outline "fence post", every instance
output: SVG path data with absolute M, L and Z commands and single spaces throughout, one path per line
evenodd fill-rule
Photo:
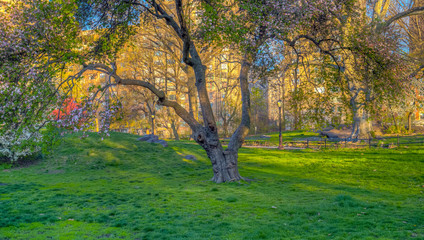
M 325 139 L 323 140 L 325 140 L 325 144 L 324 148 L 327 148 L 326 142 L 328 141 Z
M 307 148 L 309 148 L 309 139 L 307 139 Z
M 347 138 L 345 138 L 345 148 L 347 148 Z
M 369 148 L 371 148 L 371 138 L 370 136 L 368 140 L 369 144 Z

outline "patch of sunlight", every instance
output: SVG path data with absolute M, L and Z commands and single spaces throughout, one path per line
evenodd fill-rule
M 112 161 L 117 160 L 115 156 L 110 152 L 104 152 L 103 151 L 102 156 L 104 160 L 109 162 Z
M 96 152 L 90 151 L 87 155 L 90 157 L 95 157 L 99 156 Z
M 338 190 L 322 187 L 315 186 L 308 184 L 301 183 L 297 183 L 292 185 L 295 189 L 296 188 L 312 192 L 322 193 L 323 192 L 331 194 L 340 194 L 340 190 Z
M 189 160 L 184 158 L 183 159 L 182 158 L 183 162 L 190 163 L 188 164 L 196 165 L 197 163 L 197 162 L 193 160 Z
M 133 148 L 129 148 L 128 145 L 125 145 L 120 143 L 115 140 L 111 139 L 107 139 L 103 140 L 105 146 L 110 147 L 116 149 L 121 149 L 130 150 L 134 149 L 135 145 L 133 144 L 131 144 Z

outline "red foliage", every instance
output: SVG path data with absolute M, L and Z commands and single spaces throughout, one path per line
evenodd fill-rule
M 51 113 L 52 117 L 56 120 L 61 120 L 70 116 L 73 111 L 78 109 L 82 107 L 78 104 L 76 102 L 73 98 L 67 98 L 63 103 L 61 108 L 60 109 L 56 109 Z

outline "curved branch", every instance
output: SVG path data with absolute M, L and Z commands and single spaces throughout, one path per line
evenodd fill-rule
M 288 43 L 288 45 L 295 49 L 295 45 L 297 42 L 298 41 L 302 39 L 306 39 L 310 41 L 323 53 L 330 56 L 333 60 L 333 61 L 336 65 L 339 71 L 342 71 L 342 67 L 339 64 L 335 55 L 330 52 L 333 50 L 326 50 L 321 47 L 321 44 L 324 42 L 334 42 L 339 44 L 341 43 L 337 40 L 333 39 L 325 39 L 317 40 L 312 37 L 308 35 L 298 35 L 292 40 L 285 38 L 281 39 L 284 41 Z
M 159 98 L 158 103 L 163 106 L 172 107 L 179 116 L 190 126 L 193 131 L 198 131 L 202 127 L 200 123 L 198 123 L 193 116 L 179 104 L 177 102 L 166 99 L 165 93 L 157 88 L 152 84 L 148 82 L 140 80 L 132 79 L 124 79 L 115 73 L 116 68 L 111 68 L 104 64 L 100 63 L 92 63 L 94 64 L 84 65 L 84 69 L 78 74 L 87 70 L 94 70 L 104 72 L 108 74 L 115 79 L 115 84 L 120 85 L 135 86 L 139 86 L 145 88 L 149 90 Z M 110 88 L 110 85 L 106 86 Z
M 118 76 L 114 74 L 113 75 L 110 75 L 115 78 L 117 84 L 123 85 L 140 86 L 148 89 L 160 99 L 165 99 L 165 97 L 166 97 L 164 92 L 158 89 L 153 85 L 151 83 L 144 81 L 132 79 L 122 79 Z
M 420 6 L 422 7 L 417 7 L 409 9 L 403 12 L 397 14 L 381 24 L 377 27 L 377 30 L 381 30 L 379 31 L 386 29 L 389 25 L 398 20 L 405 17 L 416 15 L 424 14 L 424 6 Z
M 117 84 L 124 85 L 140 86 L 148 89 L 153 93 L 159 98 L 158 103 L 160 105 L 164 106 L 171 107 L 174 109 L 178 116 L 179 116 L 190 126 L 193 131 L 197 131 L 202 127 L 200 123 L 198 123 L 196 119 L 185 109 L 179 104 L 177 102 L 166 99 L 165 93 L 149 83 L 144 81 L 131 79 L 120 79 L 119 76 L 115 75 L 110 75 L 113 76 L 116 80 Z
M 199 131 L 202 127 L 203 126 L 199 123 L 198 123 L 196 119 L 179 104 L 175 101 L 171 101 L 166 99 L 163 99 L 158 101 L 158 104 L 164 106 L 170 107 L 174 109 L 178 116 L 179 116 L 190 126 L 193 131 L 194 132 Z

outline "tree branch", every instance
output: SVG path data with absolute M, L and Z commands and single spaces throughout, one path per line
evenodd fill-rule
M 409 77 L 412 78 L 416 76 L 416 74 L 417 76 L 419 72 L 424 69 L 424 65 L 422 65 L 416 69 L 413 73 L 411 73 Z
M 394 22 L 402 18 L 410 16 L 424 14 L 424 6 L 420 6 L 422 7 L 417 7 L 409 9 L 403 12 L 397 14 L 386 21 L 380 24 L 377 28 L 378 31 L 381 31 L 385 29 Z
M 88 65 L 84 65 L 84 69 L 82 71 L 90 70 L 94 70 L 104 72 L 108 74 L 116 80 L 114 84 L 132 86 L 139 86 L 145 88 L 149 90 L 159 98 L 158 103 L 163 106 L 167 106 L 173 108 L 177 114 L 179 116 L 190 126 L 193 131 L 197 131 L 203 126 L 199 123 L 192 117 L 190 113 L 185 110 L 181 105 L 174 101 L 167 100 L 164 92 L 156 88 L 155 86 L 148 82 L 134 79 L 124 79 L 115 73 L 116 69 L 113 69 L 104 64 L 100 63 L 95 63 Z M 110 88 L 110 85 L 106 86 Z

